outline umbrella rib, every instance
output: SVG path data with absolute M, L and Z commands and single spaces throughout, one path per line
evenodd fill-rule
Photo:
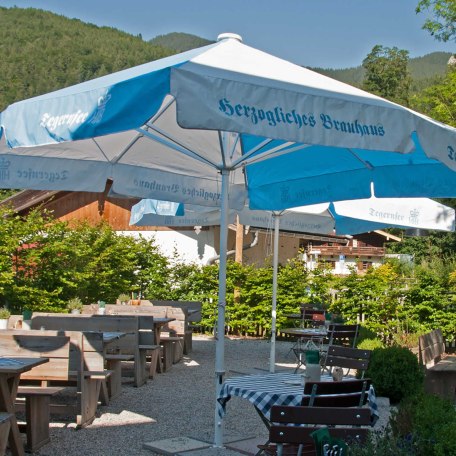
M 270 143 L 273 140 L 269 139 L 267 139 L 265 140 L 256 146 L 248 152 L 240 157 L 239 159 L 234 162 L 234 166 L 237 166 L 240 162 L 245 163 L 243 162 L 247 159 L 258 150 Z
M 99 150 L 105 158 L 107 162 L 110 162 L 109 158 L 105 153 L 103 149 L 99 144 L 96 139 L 97 138 L 92 138 L 93 143 L 94 143 Z
M 214 168 L 219 168 L 216 164 L 210 161 L 206 158 L 201 156 L 195 152 L 189 149 L 185 146 L 176 141 L 169 135 L 154 126 L 146 125 L 157 133 L 163 136 L 163 138 L 157 135 L 155 135 L 149 131 L 141 128 L 136 129 L 140 134 L 148 138 L 166 146 L 178 152 L 193 158 Z
M 367 169 L 372 170 L 374 167 L 371 163 L 363 159 L 350 148 L 347 148 L 348 151 L 359 161 L 364 165 Z
M 278 157 L 282 155 L 287 154 L 311 147 L 307 144 L 300 144 L 289 142 L 281 145 L 272 149 L 271 149 L 264 153 L 253 157 L 251 160 L 247 160 L 247 164 L 257 163 L 268 159 Z M 289 148 L 284 149 L 291 144 L 297 144 L 296 146 Z M 270 156 L 273 154 L 273 157 Z
M 133 145 L 142 137 L 142 134 L 140 132 L 139 134 L 135 136 L 136 137 L 129 142 L 129 143 L 122 151 L 112 162 L 113 163 L 117 163 Z M 102 149 L 98 144 L 94 137 L 93 141 L 95 142 L 102 152 L 104 154 L 103 150 Z
M 236 148 L 239 142 L 240 138 L 240 134 L 238 133 L 236 133 L 236 138 L 231 147 L 229 155 L 229 156 L 231 160 L 234 155 L 236 150 Z M 224 136 L 226 136 L 228 133 L 229 132 L 224 132 Z
M 225 169 L 227 168 L 226 164 L 225 155 L 225 146 L 226 142 L 225 139 L 225 135 L 221 133 L 226 133 L 219 130 L 217 131 L 218 135 L 220 147 L 221 152 L 222 151 L 221 157 L 223 164 L 223 169 Z

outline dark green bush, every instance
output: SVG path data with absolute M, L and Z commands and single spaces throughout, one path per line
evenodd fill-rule
M 357 343 L 357 348 L 367 350 L 372 350 L 385 347 L 384 346 L 384 344 L 380 339 L 376 338 L 371 338 L 373 339 L 366 339 L 362 340 L 358 345 Z
M 411 443 L 393 435 L 390 428 L 389 428 L 382 432 L 371 432 L 366 442 L 359 445 L 355 443 L 349 446 L 349 455 L 352 456 L 415 456 Z
M 396 403 L 400 401 L 405 397 L 411 396 L 422 389 L 424 377 L 423 371 L 418 362 L 417 357 L 406 348 L 394 346 L 385 348 L 378 348 L 372 351 L 368 369 L 365 374 L 367 377 L 371 378 L 377 395 L 389 397 L 392 403 Z
M 453 404 L 448 400 L 443 399 L 436 396 L 421 393 L 404 399 L 399 406 L 398 411 L 394 413 L 390 421 L 391 427 L 395 438 L 404 441 L 409 442 L 413 450 L 413 454 L 420 456 L 437 456 L 456 455 L 456 411 Z

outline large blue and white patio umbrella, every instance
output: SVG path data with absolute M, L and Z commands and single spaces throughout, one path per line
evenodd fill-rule
M 274 229 L 273 256 L 273 273 L 271 319 L 271 341 L 269 367 L 271 373 L 275 372 L 275 358 L 278 276 L 279 230 L 302 233 L 350 235 L 387 228 L 417 228 L 430 230 L 455 231 L 455 210 L 430 199 L 424 198 L 380 198 L 372 197 L 367 199 L 334 202 L 305 206 L 279 211 L 266 211 L 252 210 L 246 207 L 239 211 L 229 210 L 229 223 L 234 223 L 238 214 L 240 224 L 269 229 Z M 148 227 L 153 226 L 182 227 L 219 225 L 221 217 L 219 209 L 215 208 L 149 199 L 143 199 L 131 207 L 130 225 Z
M 113 191 L 118 194 L 221 207 L 221 215 L 218 339 L 216 346 L 216 394 L 220 391 L 224 375 L 224 343 L 227 222 L 228 207 L 241 208 L 248 193 L 251 208 L 280 210 L 305 204 L 369 197 L 372 181 L 378 197 L 454 197 L 456 175 L 450 168 L 455 169 L 456 130 L 400 106 L 245 45 L 238 35 L 223 34 L 215 44 L 135 67 L 11 105 L 1 114 L 0 121 L 3 133 L 0 143 L 0 188 L 18 188 L 84 191 L 102 191 L 108 178 L 113 179 Z M 216 409 L 215 446 L 222 446 L 222 425 Z

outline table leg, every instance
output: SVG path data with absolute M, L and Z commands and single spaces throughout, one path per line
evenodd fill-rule
M 154 328 L 154 344 L 160 346 L 160 341 L 161 325 L 155 325 Z M 161 349 L 159 349 L 159 354 L 157 358 L 157 361 L 156 372 L 160 373 L 164 373 L 164 369 L 161 357 Z
M 20 375 L 15 375 L 9 377 L 2 375 L 0 378 L 0 411 L 4 411 L 12 415 L 11 422 L 11 426 L 8 439 L 11 452 L 13 456 L 24 456 L 24 446 L 20 434 L 15 413 L 14 403 L 16 398 Z
M 259 409 L 255 406 L 254 407 L 255 409 L 258 414 L 268 430 L 269 431 L 271 426 L 270 422 Z M 255 456 L 260 456 L 265 454 L 265 449 L 270 443 L 269 439 L 263 444 L 261 445 L 265 448 L 260 448 L 256 454 L 255 452 Z

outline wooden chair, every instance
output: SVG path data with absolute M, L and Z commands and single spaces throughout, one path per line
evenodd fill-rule
M 325 321 L 325 311 L 321 309 L 310 308 L 306 307 L 301 307 L 301 327 L 314 327 L 324 325 Z
M 327 369 L 331 372 L 333 367 L 337 366 L 339 367 L 348 369 L 347 375 L 349 374 L 351 369 L 355 369 L 361 372 L 361 379 L 364 375 L 364 372 L 368 367 L 371 351 L 334 345 L 330 345 L 323 362 L 323 370 Z
M 327 336 L 321 346 L 320 349 L 322 364 L 325 365 L 325 361 L 324 360 L 328 351 L 329 347 L 335 345 L 344 346 L 348 347 L 355 348 L 359 332 L 359 324 L 346 325 L 348 324 L 330 324 L 328 327 L 328 332 Z
M 349 324 L 330 324 L 328 328 L 328 345 L 338 345 L 350 347 L 355 349 L 359 331 L 359 325 L 357 324 L 347 325 Z
M 306 382 L 304 388 L 304 394 L 301 403 L 302 406 L 330 407 L 360 407 L 366 404 L 371 383 L 371 379 L 354 379 L 337 382 Z
M 315 445 L 311 433 L 328 425 L 330 436 L 342 439 L 349 445 L 355 442 L 360 444 L 366 440 L 369 431 L 367 427 L 370 423 L 370 412 L 368 408 L 354 407 L 355 408 L 335 407 L 277 406 L 272 406 L 271 411 L 271 420 L 272 424 L 269 430 L 269 445 L 258 445 L 265 455 L 277 456 L 316 455 Z

